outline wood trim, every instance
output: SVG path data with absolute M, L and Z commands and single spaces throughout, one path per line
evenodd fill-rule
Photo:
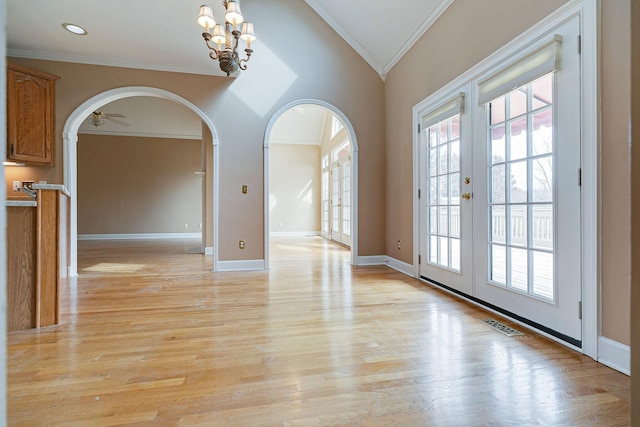
M 35 76 L 45 79 L 50 80 L 57 80 L 61 78 L 59 76 L 44 72 L 39 70 L 35 70 L 31 68 L 20 65 L 13 63 L 7 63 L 7 68 L 10 70 L 16 71 L 29 74 Z
M 59 242 L 59 191 L 38 190 L 38 221 L 38 247 L 37 251 L 38 267 L 38 281 L 37 285 L 39 306 L 39 321 L 38 326 L 50 326 L 58 323 L 59 312 L 58 305 L 58 287 L 60 274 L 59 267 L 60 263 Z

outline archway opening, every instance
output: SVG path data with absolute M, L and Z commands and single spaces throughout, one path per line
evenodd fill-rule
M 203 123 L 203 139 L 211 143 L 213 147 L 210 157 L 212 184 L 206 203 L 212 207 L 212 246 L 209 251 L 213 256 L 213 270 L 217 271 L 218 256 L 217 251 L 217 212 L 218 204 L 217 200 L 218 146 L 215 129 L 209 118 L 197 107 L 183 98 L 170 92 L 161 89 L 148 87 L 125 87 L 111 90 L 95 96 L 85 102 L 77 108 L 66 121 L 63 134 L 64 168 L 64 183 L 71 196 L 70 223 L 70 276 L 76 276 L 78 272 L 77 266 L 78 214 L 78 154 L 77 145 L 79 128 L 88 116 L 105 105 L 121 99 L 137 97 L 154 97 L 174 102 L 183 106 L 195 113 Z
M 337 109 L 331 105 L 318 100 L 300 100 L 283 107 L 273 116 L 268 126 L 265 139 L 265 260 L 268 268 L 271 238 L 320 236 L 351 251 L 351 264 L 357 264 L 357 143 L 353 129 L 347 118 Z

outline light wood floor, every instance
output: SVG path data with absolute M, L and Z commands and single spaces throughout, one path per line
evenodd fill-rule
M 478 322 L 478 318 L 496 317 L 386 267 L 349 267 L 348 252 L 319 238 L 273 239 L 271 271 L 211 274 L 211 258 L 190 253 L 188 241 L 136 242 L 79 242 L 79 278 L 64 289 L 62 326 L 8 335 L 8 424 L 18 426 L 109 426 L 113 425 L 204 426 L 323 426 L 327 425 L 384 426 L 620 426 L 629 425 L 629 378 L 573 351 L 530 332 L 520 337 L 507 337 Z

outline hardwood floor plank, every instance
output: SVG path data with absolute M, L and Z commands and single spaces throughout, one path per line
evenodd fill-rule
M 270 271 L 211 273 L 211 258 L 186 252 L 191 241 L 79 242 L 79 278 L 68 281 L 61 295 L 61 326 L 8 334 L 7 387 L 9 425 L 72 425 L 251 426 L 298 425 L 449 426 L 525 425 L 628 426 L 630 378 L 528 330 L 523 336 L 506 337 L 477 321 L 495 316 L 384 266 L 351 268 L 347 251 L 320 238 L 273 239 Z

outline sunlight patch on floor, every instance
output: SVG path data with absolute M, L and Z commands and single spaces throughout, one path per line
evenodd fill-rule
M 119 272 L 120 273 L 133 273 L 138 271 L 146 267 L 146 264 L 133 264 L 111 263 L 100 263 L 83 269 L 82 271 L 86 272 L 107 273 Z

